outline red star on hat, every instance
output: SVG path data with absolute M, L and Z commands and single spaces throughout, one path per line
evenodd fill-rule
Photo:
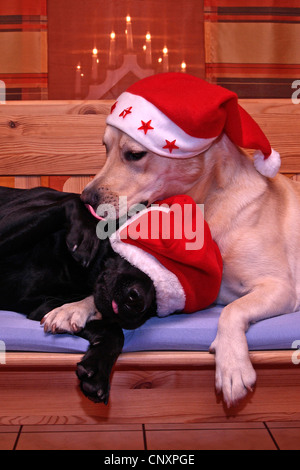
M 111 115 L 116 107 L 118 101 L 116 101 L 112 106 L 110 111 Z
M 176 139 L 171 142 L 166 139 L 165 139 L 166 141 L 166 145 L 162 148 L 165 149 L 169 149 L 169 151 L 171 154 L 174 149 L 179 149 L 179 147 L 175 145 Z
M 152 130 L 155 128 L 151 127 L 151 120 L 150 120 L 146 123 L 142 120 L 141 119 L 142 126 L 137 129 L 139 130 L 143 130 L 146 135 L 148 131 L 148 130 Z
M 119 117 L 123 117 L 123 119 L 129 114 L 133 113 L 131 112 L 132 106 L 129 107 L 125 109 L 120 113 Z

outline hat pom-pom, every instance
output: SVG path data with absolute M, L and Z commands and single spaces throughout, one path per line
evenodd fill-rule
M 266 159 L 263 153 L 259 150 L 256 151 L 253 156 L 254 160 L 254 165 L 257 171 L 264 176 L 272 178 L 276 175 L 280 167 L 281 163 L 280 155 L 276 150 L 272 149 L 271 153 Z

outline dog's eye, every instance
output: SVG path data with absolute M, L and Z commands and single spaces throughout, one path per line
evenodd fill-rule
M 137 161 L 143 158 L 147 153 L 146 151 L 137 152 L 127 151 L 126 151 L 124 155 L 125 159 L 128 161 Z

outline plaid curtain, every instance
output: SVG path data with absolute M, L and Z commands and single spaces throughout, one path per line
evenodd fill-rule
M 0 4 L 0 79 L 6 84 L 6 100 L 34 100 L 47 99 L 47 0 L 2 0 Z
M 291 85 L 294 80 L 300 78 L 300 7 L 299 0 L 205 0 L 205 30 L 206 76 L 207 80 L 219 84 L 236 92 L 240 98 L 290 98 L 292 93 Z
M 292 93 L 291 85 L 293 81 L 300 78 L 300 0 L 222 0 L 204 0 L 205 52 L 205 62 L 202 58 L 200 42 L 197 63 L 200 71 L 205 66 L 205 75 L 206 79 L 237 92 L 240 98 L 289 98 Z M 6 86 L 6 96 L 7 100 L 48 99 L 48 60 L 47 29 L 48 25 L 47 8 L 48 6 L 52 29 L 59 28 L 67 29 L 66 33 L 75 28 L 78 33 L 81 22 L 80 10 L 76 15 L 76 9 L 72 8 L 71 23 L 63 27 L 61 22 L 65 16 L 60 10 L 65 2 L 54 2 L 50 0 L 2 0 L 0 4 L 0 80 L 4 81 Z M 190 35 L 189 12 L 198 17 L 199 27 L 203 24 L 203 8 L 200 0 L 190 0 L 184 4 L 187 10 L 182 22 L 186 36 Z M 73 89 L 73 83 L 67 75 L 56 83 L 54 79 L 59 74 L 56 69 L 54 75 L 51 71 L 51 99 L 74 99 L 76 95 L 61 97 L 59 86 L 63 83 L 68 83 L 67 89 Z M 49 57 L 52 70 L 56 63 L 59 70 L 64 69 L 65 61 L 57 61 L 53 56 L 52 48 Z M 67 49 L 61 52 L 66 59 L 79 52 Z M 58 53 L 62 45 L 55 43 L 54 55 Z M 150 0 L 145 0 L 144 4 L 149 10 Z M 191 50 L 198 50 L 193 42 Z M 94 24 L 93 18 L 87 23 Z M 101 15 L 97 18 L 101 23 Z M 99 49 L 104 53 L 106 49 Z M 55 5 L 59 7 L 56 12 Z M 170 50 L 176 50 L 175 46 Z

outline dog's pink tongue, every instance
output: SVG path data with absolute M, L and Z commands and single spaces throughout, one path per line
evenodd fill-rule
M 88 204 L 85 204 L 86 207 L 89 211 L 95 218 L 99 220 L 103 220 L 103 217 L 98 216 L 92 206 Z
M 115 314 L 116 314 L 120 313 L 118 311 L 118 307 L 117 303 L 113 300 L 112 301 L 112 308 Z

